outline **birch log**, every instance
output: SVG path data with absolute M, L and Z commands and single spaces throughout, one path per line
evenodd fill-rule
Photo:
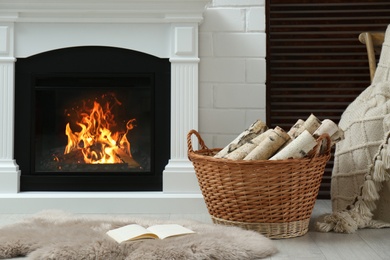
M 339 130 L 334 134 L 330 136 L 332 143 L 332 145 L 344 139 L 344 132 L 340 127 Z
M 305 121 L 301 119 L 298 119 L 297 121 L 290 129 L 287 133 L 290 137 L 280 148 L 279 150 L 283 149 L 286 146 L 301 133 L 304 129 L 302 127 Z M 298 133 L 296 132 L 301 131 Z
M 291 158 L 302 158 L 306 156 L 315 146 L 317 144 L 316 140 L 309 131 L 305 130 L 300 134 L 300 135 L 272 157 L 271 156 L 270 160 L 281 160 Z
M 294 136 L 294 134 L 295 134 L 297 130 L 301 128 L 305 121 L 301 119 L 298 119 L 296 123 L 292 126 L 288 132 L 287 132 L 290 137 Z
M 318 128 L 313 134 L 314 137 L 317 138 L 321 135 L 326 133 L 330 136 L 331 136 L 336 133 L 339 129 L 338 125 L 331 120 L 329 119 L 324 119 L 321 124 Z
M 320 127 L 314 132 L 313 136 L 316 138 L 325 133 L 329 134 L 330 137 L 333 145 L 338 142 L 344 139 L 344 131 L 335 123 L 332 120 L 328 119 L 324 119 Z
M 303 124 L 304 128 L 311 134 L 312 134 L 318 129 L 321 124 L 321 120 L 318 119 L 315 115 L 311 114 L 306 120 Z
M 331 136 L 336 133 L 339 129 L 338 125 L 331 120 L 327 119 L 325 119 L 324 121 L 323 119 L 321 126 L 313 133 L 313 137 L 317 139 L 320 135 L 327 133 L 330 137 Z M 322 142 L 320 149 L 320 153 L 322 153 L 328 149 L 327 142 Z
M 332 146 L 343 138 L 343 132 L 338 126 L 338 125 L 331 120 L 329 119 L 325 119 L 324 121 L 323 119 L 321 126 L 314 132 L 313 137 L 317 138 L 323 134 L 327 133 L 330 136 L 331 140 L 331 146 Z M 324 143 L 321 147 L 321 152 L 325 151 L 328 148 L 324 145 L 325 143 L 324 141 Z
M 274 129 L 268 129 L 268 130 L 263 133 L 262 133 L 243 145 L 238 148 L 224 157 L 223 158 L 234 160 L 239 160 L 243 159 L 255 148 L 265 139 L 270 135 L 273 130 Z
M 305 120 L 305 121 L 301 127 L 295 131 L 293 135 L 292 134 L 292 139 L 293 139 L 297 138 L 300 134 L 306 130 L 311 134 L 312 134 L 320 127 L 321 123 L 321 122 L 317 117 L 312 114 Z
M 275 129 L 271 131 L 269 136 L 266 138 L 254 149 L 243 159 L 245 160 L 266 160 L 270 158 L 284 143 L 290 139 L 290 137 L 282 128 L 278 127 L 275 128 Z
M 264 132 L 267 128 L 266 124 L 262 121 L 260 120 L 256 120 L 249 128 L 244 131 L 225 147 L 215 155 L 213 156 L 216 158 L 222 158 L 236 149 L 249 141 L 259 134 Z

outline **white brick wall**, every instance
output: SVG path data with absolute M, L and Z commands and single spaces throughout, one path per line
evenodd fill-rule
M 266 70 L 265 58 L 266 53 L 265 16 L 265 0 L 214 0 L 205 12 L 204 21 L 200 27 L 199 44 L 199 52 L 201 60 L 199 67 L 199 81 L 200 85 L 199 96 L 199 130 L 207 145 L 211 148 L 224 146 L 257 119 L 265 120 L 265 92 Z

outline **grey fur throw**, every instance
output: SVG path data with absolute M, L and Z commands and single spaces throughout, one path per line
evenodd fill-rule
M 238 259 L 247 260 L 261 259 L 276 253 L 277 249 L 271 240 L 254 231 L 244 230 L 237 227 L 231 227 L 200 223 L 195 221 L 173 221 L 184 226 L 194 230 L 196 234 L 174 237 L 161 240 L 157 239 L 149 239 L 125 242 L 119 244 L 106 234 L 108 230 L 132 223 L 136 223 L 145 227 L 156 224 L 168 223 L 172 221 L 109 215 L 74 215 L 60 211 L 45 211 L 17 223 L 5 226 L 0 228 L 0 259 L 7 259 L 22 256 L 28 256 L 28 259 L 67 260 L 94 260 L 98 259 L 121 260 L 173 260 L 177 259 L 200 260 L 234 260 Z

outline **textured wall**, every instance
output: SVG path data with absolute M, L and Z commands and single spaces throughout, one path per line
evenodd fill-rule
M 265 92 L 266 70 L 265 66 L 266 46 L 265 21 L 265 0 L 214 0 L 204 14 L 204 21 L 200 27 L 199 44 L 199 51 L 201 60 L 199 68 L 199 81 L 200 85 L 199 96 L 199 130 L 208 147 L 223 147 L 257 119 L 265 120 Z

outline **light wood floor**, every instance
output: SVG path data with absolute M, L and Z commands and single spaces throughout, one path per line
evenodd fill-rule
M 331 211 L 331 205 L 329 200 L 319 200 L 316 204 L 312 216 L 310 230 L 307 234 L 301 237 L 295 238 L 277 240 L 273 240 L 275 244 L 279 249 L 279 253 L 271 257 L 267 258 L 267 260 L 328 260 L 390 260 L 390 229 L 367 229 L 359 230 L 353 234 L 323 233 L 315 232 L 312 227 L 313 222 L 318 216 Z M 206 214 L 193 215 L 177 214 L 171 215 L 165 214 L 163 215 L 148 215 L 148 217 L 155 217 L 161 219 L 191 219 L 207 223 L 211 223 L 210 217 Z M 0 226 L 12 223 L 28 216 L 21 214 L 4 214 L 0 216 Z M 20 260 L 28 258 L 17 258 Z

